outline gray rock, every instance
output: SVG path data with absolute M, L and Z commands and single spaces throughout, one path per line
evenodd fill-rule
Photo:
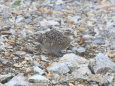
M 113 3 L 115 3 L 115 0 L 109 0 Z
M 5 65 L 9 63 L 10 62 L 6 59 L 4 59 L 0 57 L 0 62 Z
M 23 21 L 27 24 L 31 23 L 33 21 L 30 19 L 26 19 Z
M 77 78 L 83 79 L 87 79 L 89 74 L 91 74 L 91 72 L 88 67 L 88 64 L 84 64 L 86 65 L 80 65 L 78 69 L 75 69 L 72 73 L 72 74 L 74 78 L 75 79 L 79 79 Z
M 16 23 L 22 22 L 21 21 L 25 18 L 21 15 L 18 15 L 20 16 L 17 16 Z
M 25 55 L 27 53 L 23 51 L 17 51 L 16 50 L 15 55 L 22 56 L 20 55 Z
M 31 82 L 38 83 L 48 83 L 49 81 L 50 80 L 45 77 L 37 74 L 36 74 L 30 77 L 29 78 L 30 83 Z
M 37 66 L 34 66 L 33 68 L 35 72 L 41 75 L 45 74 L 45 73 L 42 69 Z
M 77 52 L 82 53 L 86 51 L 86 49 L 82 47 L 78 47 L 80 48 L 77 48 Z
M 56 5 L 58 6 L 55 6 L 54 10 L 56 11 L 60 11 L 66 8 L 64 7 L 66 6 L 60 5 Z
M 104 38 L 98 37 L 93 39 L 93 43 L 101 45 L 105 44 L 105 42 Z
M 88 59 L 87 61 L 86 59 L 74 54 L 75 53 L 69 53 L 71 54 L 66 54 L 62 57 L 60 58 L 59 62 L 67 64 L 69 68 L 71 68 L 76 69 L 74 68 L 79 67 L 80 64 L 83 64 L 88 63 Z
M 75 22 L 76 24 L 80 19 L 81 21 L 81 17 L 80 16 L 76 16 L 72 17 L 73 16 L 68 16 L 68 19 Z
M 91 72 L 92 71 L 95 73 L 102 74 L 106 74 L 108 72 L 115 72 L 115 63 L 110 60 L 107 56 L 102 53 L 101 53 L 97 54 L 97 56 L 95 58 L 95 59 L 90 60 L 89 67 L 91 68 Z
M 10 81 L 3 85 L 6 86 L 31 86 L 31 85 L 27 80 L 27 78 L 22 75 L 24 74 L 18 74 L 17 76 L 13 77 Z
M 43 55 L 39 56 L 41 57 L 41 60 L 48 62 L 49 60 L 47 59 L 49 58 Z
M 63 74 L 68 73 L 70 70 L 68 67 L 65 63 L 57 62 L 55 62 L 50 65 L 52 66 L 50 66 L 46 69 L 50 72 Z
M 0 75 L 0 82 L 2 82 L 10 80 L 13 76 L 13 75 L 9 73 L 9 74 L 4 75 Z

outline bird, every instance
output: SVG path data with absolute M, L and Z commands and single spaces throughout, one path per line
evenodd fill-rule
M 66 49 L 69 45 L 70 43 L 70 38 L 66 36 L 61 32 L 57 30 L 53 29 L 51 29 L 51 30 L 44 33 L 39 34 L 37 37 L 37 41 L 41 44 L 42 48 L 46 50 L 46 52 L 47 52 L 55 56 L 59 57 L 63 55 L 61 51 L 62 50 Z

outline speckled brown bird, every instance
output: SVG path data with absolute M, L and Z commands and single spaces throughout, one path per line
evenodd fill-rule
M 52 29 L 52 30 L 45 32 L 47 33 L 41 34 L 39 35 L 37 39 L 38 41 L 42 46 L 46 51 L 47 49 L 47 52 L 59 57 L 60 56 L 62 56 L 61 51 L 62 50 L 66 49 L 69 45 L 70 43 L 70 39 L 64 35 L 59 31 Z

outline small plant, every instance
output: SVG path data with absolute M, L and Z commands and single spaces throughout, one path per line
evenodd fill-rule
M 16 0 L 13 4 L 14 6 L 18 6 L 22 3 L 21 2 L 20 0 Z

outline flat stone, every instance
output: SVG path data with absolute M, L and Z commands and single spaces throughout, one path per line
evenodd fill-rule
M 79 66 L 80 64 L 84 64 L 88 62 L 85 58 L 79 56 L 73 53 L 69 53 L 71 54 L 66 54 L 62 57 L 60 58 L 59 62 L 61 62 L 67 64 L 69 68 L 75 68 Z
M 105 42 L 104 38 L 98 37 L 93 39 L 93 43 L 101 45 L 105 44 Z
M 50 72 L 58 73 L 63 74 L 68 73 L 70 70 L 66 64 L 65 63 L 55 62 L 50 65 L 52 66 L 50 66 L 46 69 Z
M 45 73 L 42 69 L 37 66 L 34 66 L 33 68 L 35 72 L 41 75 L 45 74 Z
M 29 78 L 30 83 L 31 82 L 38 83 L 48 83 L 49 81 L 49 79 L 48 79 L 44 76 L 36 74 L 30 77 Z
M 86 51 L 86 49 L 82 47 L 78 47 L 80 48 L 77 48 L 77 52 L 82 53 Z
M 31 23 L 33 21 L 30 19 L 26 19 L 23 21 L 27 24 Z
M 22 56 L 20 55 L 25 55 L 27 53 L 23 51 L 17 51 L 16 50 L 15 55 Z
M 8 80 L 13 77 L 13 75 L 9 73 L 9 74 L 4 75 L 0 75 L 0 82 L 3 82 Z
M 110 58 L 109 58 L 105 55 L 102 53 L 100 53 L 96 55 L 95 59 L 91 59 L 89 65 L 91 69 L 91 71 L 94 71 L 94 73 L 102 74 L 106 74 L 108 72 L 115 72 L 115 63 L 110 60 Z

